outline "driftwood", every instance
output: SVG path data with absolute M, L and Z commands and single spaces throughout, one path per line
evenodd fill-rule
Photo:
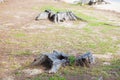
M 50 10 L 45 10 L 45 11 L 39 14 L 35 19 L 36 20 L 41 20 L 45 19 L 43 20 L 47 19 L 53 22 L 57 23 L 67 21 L 74 21 L 79 20 L 84 21 L 86 21 L 81 18 L 77 17 L 74 13 L 70 11 L 64 12 L 58 12 L 56 13 Z

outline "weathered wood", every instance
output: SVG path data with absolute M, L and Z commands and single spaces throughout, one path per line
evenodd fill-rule
M 39 56 L 35 58 L 31 65 L 34 66 L 43 66 L 45 69 L 46 71 L 47 69 L 48 73 L 55 73 L 59 70 L 61 66 L 65 66 L 69 65 L 71 60 L 70 61 L 70 56 L 68 56 L 68 55 L 61 52 L 55 51 L 51 52 L 53 53 L 46 53 Z M 84 66 L 89 67 L 91 66 L 89 65 L 95 62 L 94 59 L 94 58 L 92 54 L 93 53 L 88 52 L 82 55 L 77 57 L 74 62 L 76 62 L 76 66 L 78 64 L 80 66 L 86 67 Z
M 83 67 L 87 66 L 85 67 L 90 67 L 90 64 L 95 63 L 95 59 L 92 54 L 91 52 L 88 52 L 82 55 L 77 57 L 76 60 L 76 65 L 78 65 Z
M 48 69 L 48 73 L 56 73 L 62 65 L 66 63 L 68 58 L 69 57 L 65 54 L 61 52 L 55 51 L 51 52 L 53 53 L 46 53 L 41 55 L 34 59 L 34 60 L 31 65 L 34 66 L 43 66 L 47 71 Z
M 78 17 L 71 11 L 62 12 L 58 12 L 56 13 L 50 10 L 45 10 L 45 11 L 39 14 L 39 15 L 34 19 L 38 21 L 39 20 L 46 20 L 47 19 L 53 22 L 57 23 L 67 21 L 74 21 L 79 20 L 87 22 L 88 21 L 83 20 L 82 18 Z

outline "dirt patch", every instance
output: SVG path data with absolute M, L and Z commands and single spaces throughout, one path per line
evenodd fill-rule
M 87 23 L 83 22 L 77 22 L 77 24 L 74 20 L 74 22 L 70 21 L 66 22 L 59 23 L 59 25 L 67 28 L 79 28 L 77 29 L 83 28 L 87 26 Z
M 20 72 L 22 73 L 29 76 L 37 75 L 42 73 L 44 72 L 40 69 L 25 69 Z
M 4 78 L 1 79 L 3 80 L 14 80 L 16 79 L 12 76 L 7 76 Z
M 100 59 L 104 59 L 111 60 L 114 56 L 113 57 L 111 53 L 107 53 L 109 54 L 94 54 L 95 57 Z

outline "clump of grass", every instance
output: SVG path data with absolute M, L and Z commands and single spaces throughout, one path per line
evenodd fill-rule
M 16 76 L 20 76 L 21 74 L 21 72 L 17 71 L 15 73 Z
M 58 8 L 51 5 L 49 5 L 45 6 L 41 7 L 43 8 L 39 7 L 41 8 L 37 7 L 33 7 L 34 10 L 45 11 L 43 10 L 48 10 L 48 9 L 53 11 L 56 12 L 62 11 L 66 11 L 68 9 L 63 8 L 65 9 L 61 8 Z
M 27 79 L 30 80 L 66 80 L 66 78 L 56 73 L 56 74 L 52 76 L 53 75 L 49 75 L 44 73 L 42 74 L 41 75 L 31 79 Z
M 41 8 L 41 10 L 45 10 L 49 8 L 51 10 L 56 12 L 63 11 L 65 10 L 58 8 L 57 8 L 53 6 L 45 6 Z
M 14 34 L 13 35 L 13 36 L 18 38 L 21 37 L 25 37 L 27 35 L 25 33 L 19 32 Z
M 74 65 L 75 61 L 75 56 L 69 56 L 69 63 L 70 65 Z
M 50 80 L 67 80 L 63 77 L 57 76 L 53 76 L 48 79 Z

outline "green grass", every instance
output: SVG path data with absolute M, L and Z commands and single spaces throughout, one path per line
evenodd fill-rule
M 18 38 L 25 37 L 27 35 L 24 33 L 19 32 L 14 34 L 13 35 L 13 36 Z
M 67 80 L 63 77 L 57 76 L 52 76 L 54 77 L 50 77 L 49 80 Z
M 113 57 L 115 58 L 111 60 L 112 65 L 110 67 L 117 69 L 120 69 L 120 56 L 115 55 L 117 56 Z
M 47 10 L 48 10 L 48 9 L 53 11 L 53 12 L 66 11 L 68 10 L 65 8 L 59 8 L 52 5 L 48 5 L 46 6 L 38 7 L 34 7 L 31 9 L 36 10 L 42 11 Z
M 83 27 L 85 28 L 82 28 L 85 32 L 89 34 L 89 33 L 93 33 L 93 30 L 92 29 L 88 27 Z
M 77 16 L 89 22 L 92 21 L 96 21 L 99 20 L 95 17 L 91 16 L 89 16 L 78 11 L 73 11 Z
M 55 49 L 63 51 L 68 52 L 68 50 L 73 50 L 71 49 L 79 50 L 80 52 L 80 53 L 88 51 L 93 51 L 97 54 L 114 53 L 120 48 L 116 45 L 120 43 L 117 41 L 113 41 L 107 34 L 101 33 L 101 30 L 99 31 L 102 36 L 101 38 L 94 30 L 95 29 L 97 29 L 97 27 L 86 27 L 82 29 L 70 28 L 63 28 L 57 27 L 55 28 L 51 28 L 53 29 L 46 30 L 43 32 L 38 32 L 37 34 L 33 34 L 29 35 L 25 33 L 27 35 L 25 36 L 21 35 L 18 37 L 13 35 L 12 39 L 16 40 L 15 41 L 11 41 L 11 39 L 7 39 L 9 40 L 6 42 L 8 45 L 12 45 L 14 42 L 14 45 L 21 48 L 20 50 L 13 50 L 13 53 L 16 54 L 32 54 L 31 51 L 33 51 L 36 46 L 38 48 L 36 49 L 40 51 L 38 52 L 45 52 L 43 51 L 49 52 Z M 106 27 L 102 27 L 102 29 L 108 28 Z M 30 50 L 29 52 L 27 48 L 31 49 Z M 58 29 L 57 30 L 57 31 L 54 30 Z M 53 32 L 50 31 L 52 30 Z M 16 34 L 15 32 L 14 34 Z M 20 38 L 21 37 L 23 38 Z M 16 41 L 18 42 L 15 42 Z
M 68 80 L 66 78 L 59 74 L 49 75 L 44 73 L 34 78 L 30 79 L 25 79 L 28 80 Z
M 75 56 L 69 56 L 70 65 L 74 65 L 75 63 Z
M 100 26 L 105 26 L 105 22 L 100 22 L 95 21 L 91 22 L 87 25 L 92 26 L 97 26 L 95 27 Z

